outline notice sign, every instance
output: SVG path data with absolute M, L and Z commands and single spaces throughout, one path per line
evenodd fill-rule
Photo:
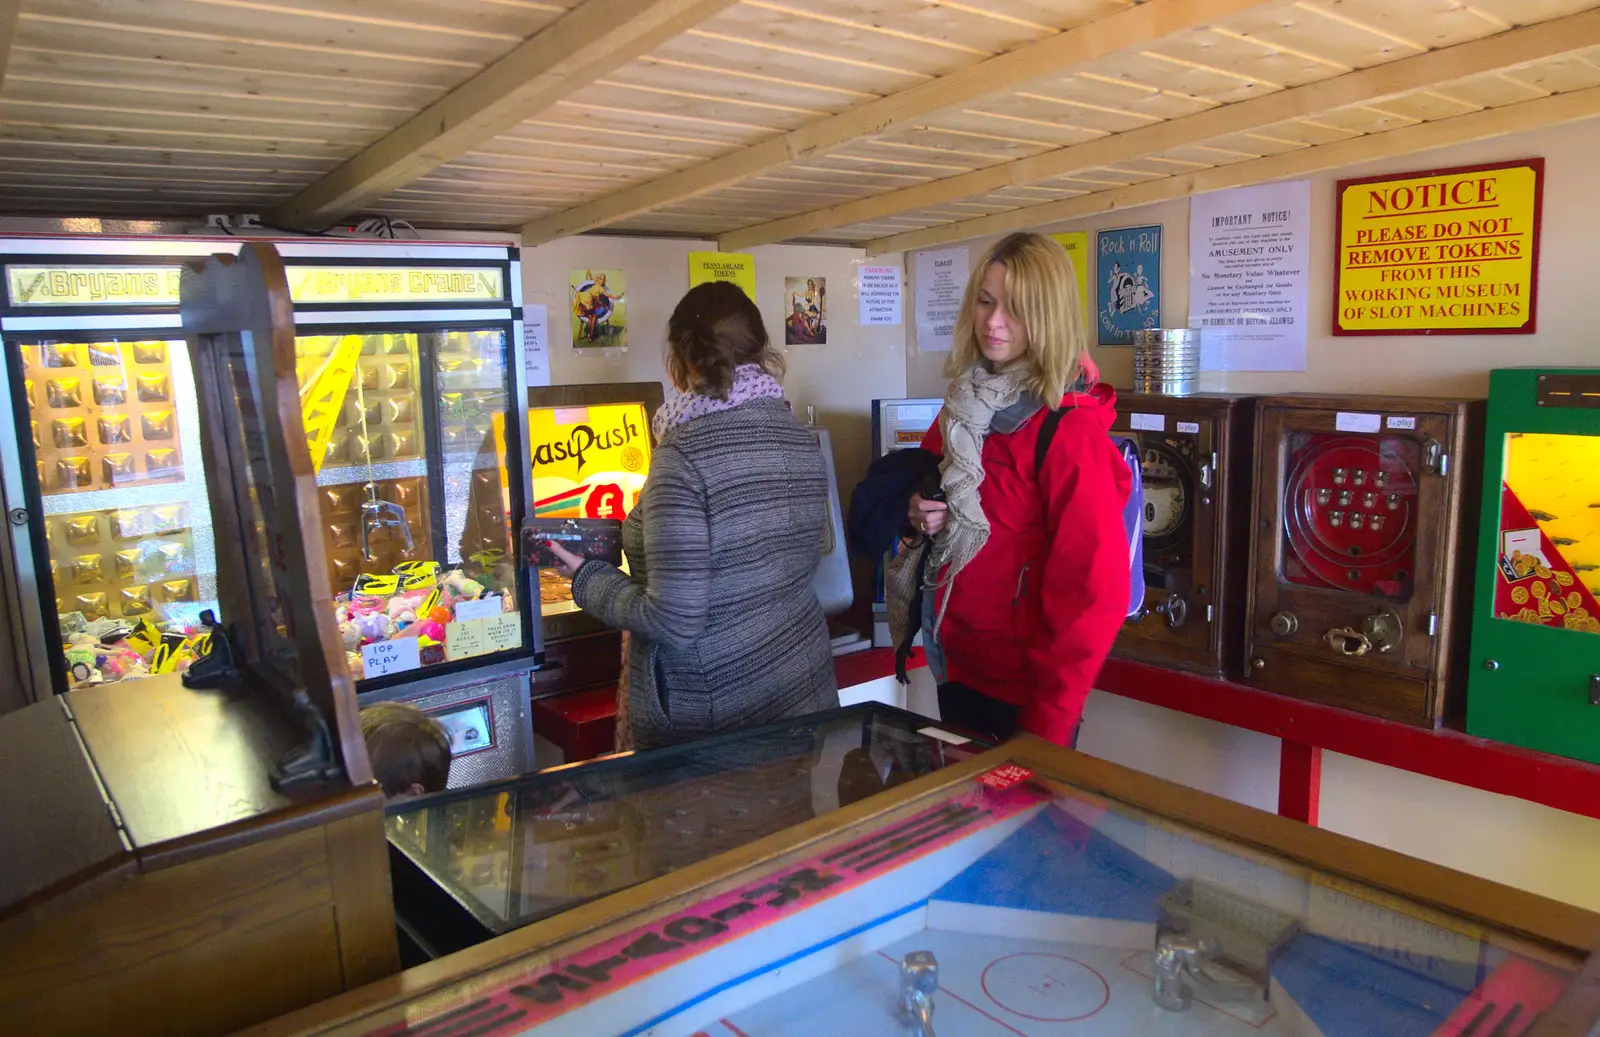
M 1202 370 L 1302 371 L 1306 369 L 1306 317 L 1310 259 L 1310 182 L 1302 180 L 1205 194 L 1192 199 L 1190 229 L 1190 326 L 1202 330 Z
M 727 281 L 735 284 L 754 302 L 756 294 L 755 260 L 752 254 L 709 252 L 690 252 L 688 258 L 690 287 L 713 281 Z
M 1534 333 L 1544 159 L 1531 160 L 1340 182 L 1338 186 L 1338 248 L 1334 334 Z
M 965 247 L 948 250 L 916 253 L 916 328 L 918 349 L 922 352 L 950 352 L 953 346 L 953 337 L 968 276 L 968 251 Z
M 859 324 L 867 326 L 884 325 L 897 325 L 901 323 L 901 268 L 894 266 L 861 265 L 858 269 Z

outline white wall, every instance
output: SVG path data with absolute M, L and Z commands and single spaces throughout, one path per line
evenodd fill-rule
M 754 250 L 758 301 L 768 332 L 789 366 L 783 383 L 796 412 L 804 418 L 807 406 L 815 408 L 817 422 L 830 430 L 842 495 L 846 498 L 870 461 L 870 400 L 905 396 L 905 340 L 901 327 L 861 327 L 857 322 L 856 269 L 865 259 L 860 249 L 810 246 L 766 246 Z M 523 250 L 524 305 L 544 304 L 549 307 L 552 382 L 556 384 L 658 380 L 665 386 L 665 327 L 671 312 L 688 288 L 688 252 L 716 250 L 713 241 L 591 236 L 568 238 Z M 629 330 L 628 349 L 573 349 L 566 304 L 569 270 L 616 268 L 625 271 Z M 820 345 L 784 346 L 784 278 L 825 276 L 828 299 L 828 342 Z
M 1600 335 L 1593 316 L 1600 262 L 1600 211 L 1588 193 L 1600 162 L 1600 120 L 1329 172 L 1311 178 L 1313 267 L 1309 296 L 1308 370 L 1303 373 L 1234 373 L 1202 376 L 1202 389 L 1251 393 L 1310 391 L 1485 396 L 1492 366 L 1600 365 Z M 1546 172 L 1536 335 L 1505 336 L 1413 336 L 1335 338 L 1331 333 L 1335 182 L 1342 178 L 1544 156 Z M 1324 755 L 1321 821 L 1324 827 L 1428 860 L 1600 911 L 1600 821 L 1333 754 Z M 1096 755 L 1268 810 L 1276 808 L 1278 740 L 1097 692 L 1088 703 L 1080 748 Z M 1188 200 L 1107 213 L 1093 219 L 1037 228 L 1051 232 L 1162 224 L 1163 325 L 1185 326 L 1188 300 Z M 917 354 L 913 326 L 907 326 L 907 394 L 943 395 L 942 354 Z M 1131 349 L 1096 348 L 1095 357 L 1106 379 L 1123 388 L 1131 384 Z M 973 262 L 994 239 L 966 241 Z

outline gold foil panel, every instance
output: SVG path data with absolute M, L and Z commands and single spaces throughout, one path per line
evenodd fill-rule
M 52 421 L 52 442 L 57 449 L 81 448 L 89 445 L 85 420 L 81 418 L 59 418 Z
M 194 600 L 193 580 L 188 579 L 162 581 L 153 587 L 153 593 L 155 600 L 163 604 L 167 604 Z
M 75 344 L 49 344 L 44 348 L 43 365 L 50 368 L 78 367 L 78 352 Z
M 46 395 L 49 406 L 55 409 L 75 408 L 82 405 L 81 381 L 76 378 L 52 378 L 46 380 Z
M 134 360 L 142 364 L 167 364 L 167 343 L 160 341 L 133 343 Z
M 152 476 L 167 474 L 180 475 L 180 459 L 177 451 L 170 449 L 149 450 L 145 455 L 146 472 Z
M 62 520 L 67 543 L 72 545 L 97 544 L 100 539 L 100 525 L 97 515 L 89 515 L 69 516 Z
M 115 578 L 120 582 L 130 582 L 135 579 L 141 553 L 139 549 L 124 549 L 114 552 Z
M 55 466 L 56 474 L 55 487 L 60 490 L 69 490 L 87 488 L 91 487 L 91 468 L 89 458 L 77 456 L 57 458 Z
M 141 402 L 168 402 L 170 398 L 169 380 L 165 374 L 139 375 L 136 384 L 136 390 L 138 398 Z
M 132 423 L 129 415 L 113 414 L 104 414 L 97 421 L 99 440 L 102 445 L 121 445 L 131 443 L 133 439 Z
M 74 582 L 80 585 L 96 585 L 104 582 L 104 575 L 103 556 L 99 553 L 78 555 L 73 559 L 72 570 Z
M 71 603 L 71 611 L 82 612 L 86 619 L 93 620 L 105 617 L 107 613 L 108 595 L 104 592 L 92 592 L 73 596 Z
M 127 394 L 126 383 L 119 375 L 115 377 L 98 377 L 93 380 L 93 397 L 97 406 L 121 406 L 127 402 Z
M 135 586 L 121 588 L 118 593 L 117 598 L 121 616 L 126 617 L 140 616 L 150 613 L 153 608 L 149 587 L 144 585 L 133 585 Z
M 89 361 L 91 366 L 106 366 L 117 367 L 121 365 L 121 358 L 116 343 L 93 343 L 88 346 Z
M 114 453 L 104 455 L 101 459 L 102 481 L 113 486 L 124 485 L 135 480 L 136 475 L 134 457 L 128 453 Z

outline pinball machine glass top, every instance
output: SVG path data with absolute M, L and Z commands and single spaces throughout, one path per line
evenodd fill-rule
M 1343 840 L 1301 840 L 1297 857 L 1268 848 L 1287 837 L 1245 820 L 1196 807 L 1188 789 L 1159 795 L 1145 785 L 1143 807 L 1055 778 L 1040 755 L 1021 767 L 1001 753 L 980 772 L 916 797 L 886 793 L 874 815 L 694 880 L 688 891 L 615 898 L 609 917 L 598 913 L 551 942 L 528 938 L 521 958 L 408 1009 L 404 1022 L 421 1032 L 467 1015 L 538 1037 L 569 1033 L 722 1032 L 791 1037 L 927 1032 L 902 1028 L 907 961 L 938 969 L 934 1030 L 966 1036 L 1148 1033 L 1270 1037 L 1523 1033 L 1574 981 L 1586 948 L 1514 934 L 1506 926 L 1536 925 L 1510 905 L 1531 907 L 1524 895 L 1483 883 L 1446 894 L 1441 869 Z M 1592 915 L 1546 902 L 1574 939 L 1593 934 Z M 468 859 L 463 881 L 491 882 L 499 862 Z M 387 1032 L 393 1018 L 366 1016 L 363 1033 Z M 1470 902 L 1471 917 L 1432 904 Z M 1383 874 L 1387 890 L 1367 885 L 1362 875 Z M 472 839 L 441 828 L 442 838 Z
M 664 750 L 530 776 L 477 792 L 443 793 L 421 803 L 391 808 L 387 827 L 391 844 L 470 911 L 491 932 L 504 932 L 747 843 L 939 769 L 985 748 L 975 742 L 957 746 L 923 732 L 927 720 L 868 704 Z
M 1282 455 L 1283 529 L 1280 578 L 1292 584 L 1333 589 L 1401 601 L 1411 598 L 1416 560 L 1417 512 L 1422 447 L 1415 439 L 1401 436 L 1295 431 L 1289 434 Z

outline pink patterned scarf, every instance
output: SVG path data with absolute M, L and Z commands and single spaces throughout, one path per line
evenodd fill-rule
M 733 384 L 725 400 L 696 393 L 688 393 L 672 390 L 654 417 L 651 430 L 658 442 L 672 427 L 710 414 L 728 410 L 756 400 L 765 399 L 782 400 L 786 398 L 781 386 L 774 377 L 757 364 L 747 364 L 735 368 Z

